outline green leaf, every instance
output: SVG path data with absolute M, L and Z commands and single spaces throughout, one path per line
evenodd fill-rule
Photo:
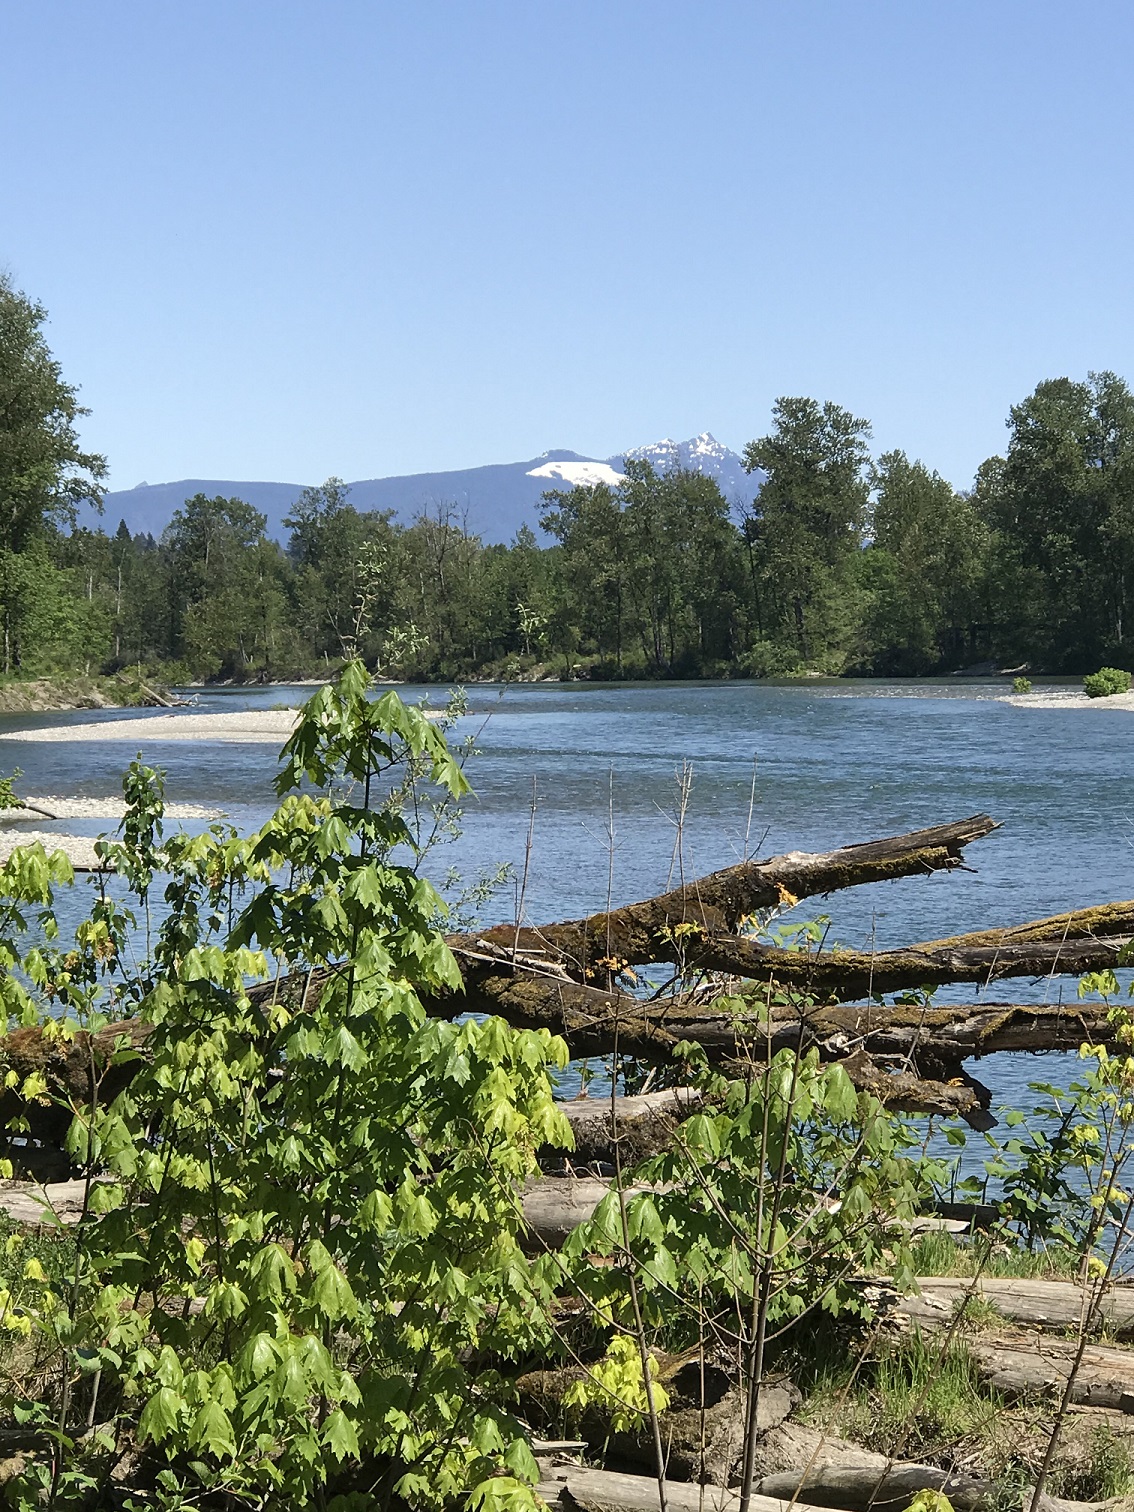
M 190 1441 L 196 1447 L 205 1449 L 219 1457 L 230 1456 L 235 1452 L 231 1422 L 228 1415 L 216 1400 L 205 1402 L 195 1417 L 190 1432 Z
M 322 1442 L 338 1460 L 359 1459 L 359 1446 L 357 1434 L 354 1424 L 341 1408 L 337 1408 L 329 1414 L 323 1427 Z
M 150 1441 L 161 1444 L 177 1428 L 186 1405 L 182 1397 L 170 1387 L 164 1385 L 148 1401 L 140 1416 L 138 1428 L 140 1442 Z

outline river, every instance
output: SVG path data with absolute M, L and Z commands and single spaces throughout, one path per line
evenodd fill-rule
M 604 907 L 609 889 L 614 904 L 655 893 L 678 876 L 675 849 L 679 775 L 686 762 L 692 772 L 680 863 L 687 878 L 733 863 L 747 853 L 819 850 L 988 811 L 1003 827 L 967 852 L 972 870 L 867 887 L 801 905 L 800 916 L 830 915 L 830 939 L 849 946 L 888 945 L 1032 918 L 1091 903 L 1134 896 L 1134 801 L 1130 784 L 1134 713 L 1022 707 L 1003 702 L 1004 682 L 949 679 L 903 682 L 853 681 L 602 685 L 552 684 L 472 687 L 466 730 L 482 727 L 462 836 L 436 858 L 437 873 L 454 864 L 468 877 L 508 861 L 523 875 L 534 792 L 535 810 L 524 913 L 532 921 L 569 917 Z M 179 742 L 146 749 L 146 759 L 167 768 L 170 799 L 219 806 L 240 826 L 258 823 L 269 809 L 275 760 L 272 746 Z M 22 792 L 96 797 L 115 795 L 131 747 L 115 742 L 38 743 L 16 739 L 0 744 L 0 771 L 23 768 Z M 1001 1106 L 1021 1104 L 1030 1077 L 1067 1074 L 1067 1058 L 997 1057 L 979 1069 Z M 198 691 L 202 711 L 253 709 L 300 701 L 309 689 L 280 687 Z M 117 712 L 5 717 L 0 730 L 138 716 Z M 1046 983 L 993 983 L 988 999 L 1041 1000 L 1059 989 Z M 515 917 L 515 888 L 508 888 L 480 913 L 484 923 Z M 71 833 L 99 833 L 108 821 L 66 821 Z M 439 700 L 439 690 L 403 687 L 403 698 Z

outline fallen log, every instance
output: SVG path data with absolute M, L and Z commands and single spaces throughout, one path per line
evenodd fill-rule
M 962 983 L 981 985 L 1008 977 L 1040 978 L 1055 975 L 1075 975 L 1116 966 L 1134 932 L 1032 941 L 966 944 L 961 936 L 953 946 L 916 945 L 900 949 L 874 952 L 833 949 L 821 954 L 785 950 L 734 936 L 710 935 L 690 943 L 686 958 L 691 967 L 792 988 L 826 1001 Z M 1134 903 L 1112 905 L 1126 914 L 1134 908 Z
M 571 1127 L 575 1146 L 568 1157 L 573 1167 L 613 1164 L 616 1151 L 622 1164 L 627 1167 L 671 1145 L 678 1123 L 702 1105 L 703 1095 L 695 1088 L 676 1088 L 641 1095 L 615 1098 L 613 1105 L 609 1099 L 584 1097 L 559 1103 L 559 1110 Z
M 962 865 L 964 847 L 999 827 L 988 815 L 978 815 L 965 820 L 823 853 L 792 852 L 763 861 L 745 862 L 701 878 L 669 893 L 585 918 L 538 926 L 499 925 L 472 935 L 453 937 L 449 943 L 473 950 L 491 949 L 559 962 L 575 977 L 585 980 L 613 965 L 638 965 L 681 957 L 684 937 L 673 935 L 678 926 L 693 925 L 705 934 L 734 933 L 755 911 L 794 904 L 805 898 L 863 884 L 952 869 Z
M 525 1185 L 522 1196 L 522 1209 L 525 1231 L 520 1237 L 523 1248 L 531 1255 L 560 1249 L 574 1228 L 592 1217 L 599 1204 L 613 1190 L 611 1181 L 596 1177 L 553 1176 L 533 1179 Z M 650 1188 L 642 1184 L 628 1184 L 623 1188 L 627 1200 Z
M 1104 1005 L 995 1005 L 922 1009 L 835 1005 L 769 1021 L 714 1013 L 710 1008 L 677 1002 L 646 1004 L 627 995 L 607 994 L 572 983 L 537 983 L 529 978 L 493 978 L 507 991 L 464 998 L 448 995 L 441 1006 L 448 1017 L 458 1008 L 493 1011 L 517 1027 L 544 1027 L 566 1038 L 573 1056 L 610 1054 L 616 1047 L 629 1057 L 665 1065 L 680 1040 L 696 1041 L 718 1064 L 742 1066 L 789 1047 L 816 1048 L 824 1061 L 841 1061 L 854 1084 L 894 1111 L 963 1118 L 979 1129 L 991 1127 L 989 1089 L 963 1071 L 961 1061 L 1001 1051 L 1076 1049 L 1084 1042 L 1116 1044 Z M 14 1069 L 21 1082 L 35 1070 L 44 1073 L 50 1099 L 24 1103 L 15 1087 L 0 1093 L 0 1119 L 27 1118 L 30 1138 L 57 1147 L 65 1136 L 73 1111 L 89 1101 L 94 1086 L 102 1103 L 110 1100 L 131 1078 L 137 1061 L 107 1069 L 110 1054 L 121 1037 L 135 1050 L 143 1045 L 150 1026 L 128 1019 L 91 1035 L 81 1031 L 73 1040 L 44 1039 L 39 1028 L 21 1029 L 0 1038 L 0 1067 Z M 599 1100 L 563 1105 L 569 1119 L 579 1127 L 578 1164 L 611 1159 L 607 1108 Z M 673 1118 L 643 1117 L 627 1148 L 627 1162 L 658 1147 Z M 588 1001 L 586 1010 L 566 1006 L 581 995 Z
M 78 1223 L 85 1209 L 88 1193 L 88 1184 L 85 1179 L 69 1179 L 62 1181 L 42 1184 L 33 1182 L 7 1181 L 0 1183 L 0 1208 L 12 1221 L 24 1226 L 47 1229 L 73 1226 Z
M 884 1463 L 872 1467 L 834 1462 L 818 1464 L 804 1474 L 794 1470 L 762 1478 L 755 1487 L 762 1496 L 788 1501 L 798 1495 L 814 1505 L 854 1512 L 903 1512 L 921 1490 L 934 1490 L 946 1496 L 957 1512 L 986 1512 L 1001 1503 L 1004 1489 L 998 1482 L 923 1464 L 890 1461 L 878 1456 Z M 1098 1502 L 1071 1501 L 1042 1494 L 1038 1501 L 1038 1512 L 1105 1512 L 1130 1503 L 1124 1496 Z M 1025 1491 L 1025 1505 L 1030 1505 L 1030 1495 Z
M 1096 1325 L 1117 1339 L 1134 1338 L 1134 1286 L 1123 1284 L 1111 1285 L 1100 1293 L 1095 1286 L 1083 1287 L 1073 1280 L 1005 1278 L 918 1277 L 916 1293 L 900 1294 L 884 1288 L 871 1288 L 872 1299 L 888 1313 L 924 1328 L 948 1327 L 962 1301 L 970 1296 L 992 1305 L 1005 1320 L 1047 1331 L 1079 1329 L 1089 1314 Z
M 865 1468 L 859 1465 L 826 1464 L 807 1474 L 805 1501 L 780 1488 L 799 1480 L 799 1471 L 760 1480 L 750 1502 L 752 1512 L 809 1512 L 816 1507 L 845 1509 L 849 1512 L 903 1512 L 920 1490 L 935 1489 L 947 1495 L 957 1512 L 989 1512 L 1003 1501 L 1003 1489 L 998 1483 L 929 1466 L 885 1461 L 888 1468 Z M 660 1503 L 657 1479 L 566 1465 L 554 1471 L 535 1488 L 550 1507 L 571 1512 L 658 1512 Z M 666 1479 L 666 1505 L 675 1512 L 738 1512 L 740 1492 L 717 1485 L 703 1485 Z M 1126 1496 L 1098 1502 L 1082 1502 L 1041 1495 L 1038 1512 L 1107 1512 L 1131 1504 Z
M 1046 1336 L 974 1336 L 965 1339 L 965 1346 L 988 1385 L 1012 1400 L 1040 1395 L 1059 1399 L 1066 1387 L 1079 1345 L 1076 1339 L 1056 1339 Z M 1134 1351 L 1092 1344 L 1087 1346 L 1071 1387 L 1070 1401 L 1075 1404 L 1134 1412 Z
M 657 1479 L 575 1466 L 566 1466 L 552 1472 L 554 1478 L 541 1481 L 535 1489 L 549 1506 L 563 1512 L 657 1512 L 661 1505 Z M 717 1485 L 703 1485 L 666 1479 L 665 1483 L 666 1503 L 671 1512 L 736 1512 L 740 1504 L 739 1492 Z M 806 1504 L 754 1494 L 750 1504 L 751 1512 L 812 1512 Z
M 838 1059 L 853 1046 L 874 1057 L 952 1069 L 966 1059 L 1010 1051 L 1077 1050 L 1084 1041 L 1112 1046 L 1119 1043 L 1106 1004 L 1083 1002 L 1045 1004 L 993 1003 L 935 1005 L 832 1004 L 765 1007 L 762 998 L 749 998 L 750 1011 L 722 1013 L 696 994 L 646 1001 L 624 992 L 604 991 L 530 973 L 522 977 L 481 970 L 458 957 L 466 980 L 466 993 L 442 1005 L 447 1013 L 489 1010 L 517 1027 L 546 1028 L 566 1039 L 574 1056 L 607 1056 L 615 1050 L 650 1063 L 665 1063 L 681 1040 L 696 1041 L 713 1061 L 766 1056 L 796 1045 L 818 1048 L 823 1059 Z

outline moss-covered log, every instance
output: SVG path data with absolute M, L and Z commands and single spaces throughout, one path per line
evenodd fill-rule
M 705 935 L 733 934 L 752 913 L 854 886 L 952 869 L 962 864 L 964 847 L 998 828 L 988 815 L 978 815 L 965 820 L 822 853 L 791 852 L 762 861 L 744 862 L 691 882 L 669 893 L 582 919 L 532 927 L 500 926 L 452 940 L 470 951 L 487 948 L 560 963 L 578 980 L 594 980 L 614 963 L 634 965 L 681 959 L 688 939 L 687 926 Z

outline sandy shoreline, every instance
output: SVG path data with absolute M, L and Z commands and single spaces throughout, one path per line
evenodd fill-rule
M 1134 689 L 1127 693 L 1097 698 L 1088 698 L 1085 693 L 1069 691 L 1036 692 L 1025 694 L 1009 695 L 999 700 L 1021 708 L 1042 709 L 1104 709 L 1134 712 Z
M 300 710 L 290 709 L 219 713 L 172 712 L 132 718 L 40 727 L 0 733 L 0 740 L 27 742 L 116 742 L 136 745 L 181 741 L 206 741 L 282 744 L 294 730 Z
M 200 741 L 282 745 L 293 732 L 301 711 L 297 708 L 223 713 L 171 712 L 131 718 L 37 727 L 21 730 L 0 732 L 0 741 L 85 743 L 92 742 L 114 742 L 136 746 L 169 742 Z M 426 718 L 440 718 L 439 710 L 426 710 Z
M 56 819 L 121 819 L 126 811 L 125 800 L 116 797 L 96 798 L 70 798 L 53 795 L 40 796 L 27 795 L 24 801 L 35 807 L 0 810 L 0 823 L 13 823 L 42 822 L 50 816 Z M 192 819 L 209 820 L 225 817 L 225 810 L 191 803 L 167 802 L 163 808 L 166 819 Z

